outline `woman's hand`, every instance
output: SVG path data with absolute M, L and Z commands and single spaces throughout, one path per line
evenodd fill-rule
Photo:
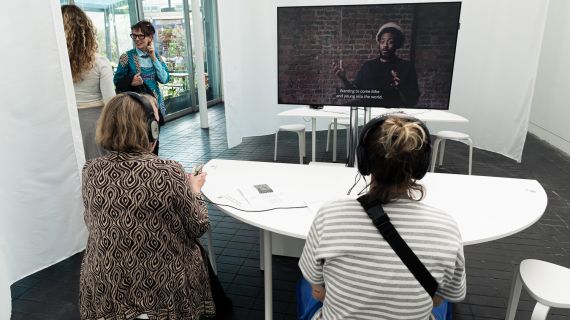
M 444 300 L 445 299 L 440 296 L 436 295 L 432 298 L 433 302 L 433 306 L 436 307 L 441 304 Z
M 194 193 L 200 193 L 203 186 L 205 184 L 206 178 L 207 173 L 203 171 L 200 174 L 196 175 L 190 173 L 186 173 L 188 182 L 190 184 L 191 190 Z
M 312 289 L 312 296 L 317 300 L 321 302 L 323 302 L 325 298 L 326 294 L 326 290 L 323 286 L 314 284 L 311 285 Z
M 143 80 L 140 74 L 141 73 L 136 73 L 131 82 L 131 86 L 139 86 L 143 84 Z
M 156 60 L 155 49 L 153 43 L 153 41 L 151 40 L 147 48 L 148 53 L 152 61 Z

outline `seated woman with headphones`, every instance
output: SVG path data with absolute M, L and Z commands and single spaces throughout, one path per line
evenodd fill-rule
M 80 309 L 81 319 L 134 319 L 142 315 L 151 319 L 198 319 L 203 315 L 214 316 L 215 308 L 209 281 L 207 259 L 200 246 L 198 238 L 208 230 L 210 224 L 206 207 L 200 192 L 205 182 L 206 173 L 186 174 L 181 164 L 174 161 L 162 159 L 151 153 L 158 135 L 157 111 L 145 97 L 130 91 L 116 96 L 105 105 L 97 125 L 96 142 L 111 153 L 87 162 L 83 168 L 82 189 L 85 212 L 85 219 L 89 235 L 83 259 L 80 278 Z
M 356 200 L 346 199 L 324 205 L 317 214 L 310 230 L 299 265 L 304 277 L 311 285 L 314 298 L 323 302 L 322 306 L 311 319 L 428 319 L 432 308 L 442 300 L 457 301 L 464 299 L 466 290 L 465 265 L 462 241 L 456 222 L 447 214 L 441 210 L 419 202 L 426 191 L 418 182 L 428 171 L 431 148 L 429 132 L 423 123 L 417 119 L 396 115 L 387 115 L 370 121 L 361 131 L 357 152 L 358 170 L 364 176 L 370 175 L 371 182 L 367 193 Z

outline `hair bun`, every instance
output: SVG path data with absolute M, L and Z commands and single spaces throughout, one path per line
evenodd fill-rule
M 425 133 L 420 124 L 401 118 L 394 117 L 385 121 L 389 125 L 385 127 L 385 133 L 382 138 L 381 142 L 385 149 L 386 153 L 386 158 L 390 158 L 399 157 L 399 155 L 408 154 L 422 149 L 426 139 Z

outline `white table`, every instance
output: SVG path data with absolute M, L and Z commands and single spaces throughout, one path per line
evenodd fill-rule
M 457 222 L 465 245 L 477 244 L 505 237 L 521 231 L 536 222 L 543 215 L 547 202 L 546 192 L 536 180 L 444 174 L 438 173 L 428 173 L 421 182 L 426 186 L 427 192 L 423 202 L 442 209 L 452 215 Z M 324 201 L 346 197 L 347 190 L 353 185 L 356 172 L 355 168 L 332 166 L 308 166 L 293 164 L 272 163 L 215 159 L 207 163 L 204 170 L 208 173 L 207 182 L 202 190 L 205 196 L 214 202 L 227 203 L 222 196 L 231 192 L 237 188 L 265 183 L 275 190 L 306 200 L 312 208 Z M 307 236 L 316 212 L 307 208 L 297 209 L 284 209 L 258 213 L 244 212 L 227 207 L 219 206 L 222 211 L 243 222 L 257 227 L 263 230 L 262 249 L 263 254 L 265 297 L 265 319 L 272 319 L 272 233 L 303 239 Z M 358 193 L 362 187 L 358 186 L 353 189 L 353 193 Z
M 326 106 L 322 109 L 310 109 L 307 105 L 278 113 L 278 116 L 310 117 L 312 125 L 312 162 L 316 161 L 316 122 L 317 118 L 333 119 L 334 123 L 333 146 L 333 162 L 336 162 L 337 128 L 337 120 L 342 118 L 346 119 L 350 118 L 350 107 Z M 444 110 L 416 109 L 397 109 L 375 108 L 370 108 L 372 117 L 388 113 L 402 113 L 411 115 L 425 122 L 463 123 L 467 123 L 468 119 Z

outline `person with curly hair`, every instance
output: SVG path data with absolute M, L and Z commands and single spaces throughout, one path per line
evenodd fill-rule
M 97 53 L 97 46 L 96 29 L 88 16 L 78 7 L 74 5 L 65 5 L 61 7 L 67 44 L 67 48 L 74 86 L 85 155 L 86 160 L 101 156 L 107 152 L 95 143 L 95 128 L 103 106 L 115 95 L 112 70 L 109 60 Z

